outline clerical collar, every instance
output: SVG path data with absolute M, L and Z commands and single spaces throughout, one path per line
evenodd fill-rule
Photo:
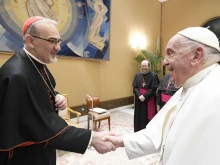
M 44 63 L 38 59 L 28 51 L 27 51 L 25 47 L 23 47 L 23 49 L 25 52 L 27 54 L 33 58 L 35 60 L 40 63 L 44 65 L 46 65 L 46 63 Z
M 143 72 L 145 73 L 141 72 L 143 75 L 147 75 L 149 72 L 148 70 L 147 72 Z
M 218 66 L 217 62 L 216 64 L 214 64 L 198 72 L 198 73 L 191 77 L 187 80 L 185 82 L 183 85 L 183 88 L 186 89 L 187 89 L 197 84 L 198 83 L 210 73 L 214 68 Z

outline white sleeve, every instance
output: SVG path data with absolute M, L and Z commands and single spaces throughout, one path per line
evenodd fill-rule
M 126 152 L 129 159 L 133 159 L 136 158 L 150 154 L 152 154 L 158 152 L 155 147 L 153 143 L 150 138 L 146 135 L 146 129 L 144 129 L 140 131 L 135 133 L 129 134 L 123 136 L 123 140 Z
M 93 131 L 91 131 L 90 141 L 89 142 L 87 148 L 91 147 L 91 144 L 93 135 Z
M 160 152 L 161 148 L 161 144 L 163 139 L 163 135 L 164 123 L 165 122 L 169 119 L 169 115 L 175 110 L 175 106 L 177 101 L 179 97 L 178 95 L 181 91 L 180 92 L 176 92 L 176 94 L 171 98 L 171 102 L 169 101 L 157 114 L 148 124 L 145 129 L 142 130 L 135 133 L 129 134 L 123 136 L 123 141 L 127 155 L 128 155 L 129 159 L 132 159 L 151 154 Z

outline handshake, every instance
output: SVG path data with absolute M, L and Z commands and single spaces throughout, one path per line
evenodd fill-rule
M 117 147 L 123 147 L 124 145 L 122 136 L 111 132 L 93 132 L 92 138 L 91 145 L 92 146 L 95 148 L 98 153 L 103 154 L 111 151 L 115 151 Z

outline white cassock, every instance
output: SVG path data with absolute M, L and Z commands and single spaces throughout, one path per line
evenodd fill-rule
M 209 67 L 201 71 L 186 81 L 183 85 L 168 102 L 150 122 L 145 129 L 133 134 L 124 135 L 123 138 L 125 149 L 129 158 L 132 159 L 149 154 L 160 152 L 164 149 L 161 165 L 220 165 L 220 87 L 220 67 L 218 64 L 214 64 Z

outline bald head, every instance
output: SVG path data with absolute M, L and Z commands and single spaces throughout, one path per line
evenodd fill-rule
M 141 66 L 144 65 L 148 65 L 149 68 L 150 66 L 150 64 L 148 60 L 144 60 L 141 62 Z
M 148 60 L 143 60 L 141 63 L 140 68 L 141 66 L 140 71 L 144 74 L 148 73 L 150 68 L 150 64 Z

